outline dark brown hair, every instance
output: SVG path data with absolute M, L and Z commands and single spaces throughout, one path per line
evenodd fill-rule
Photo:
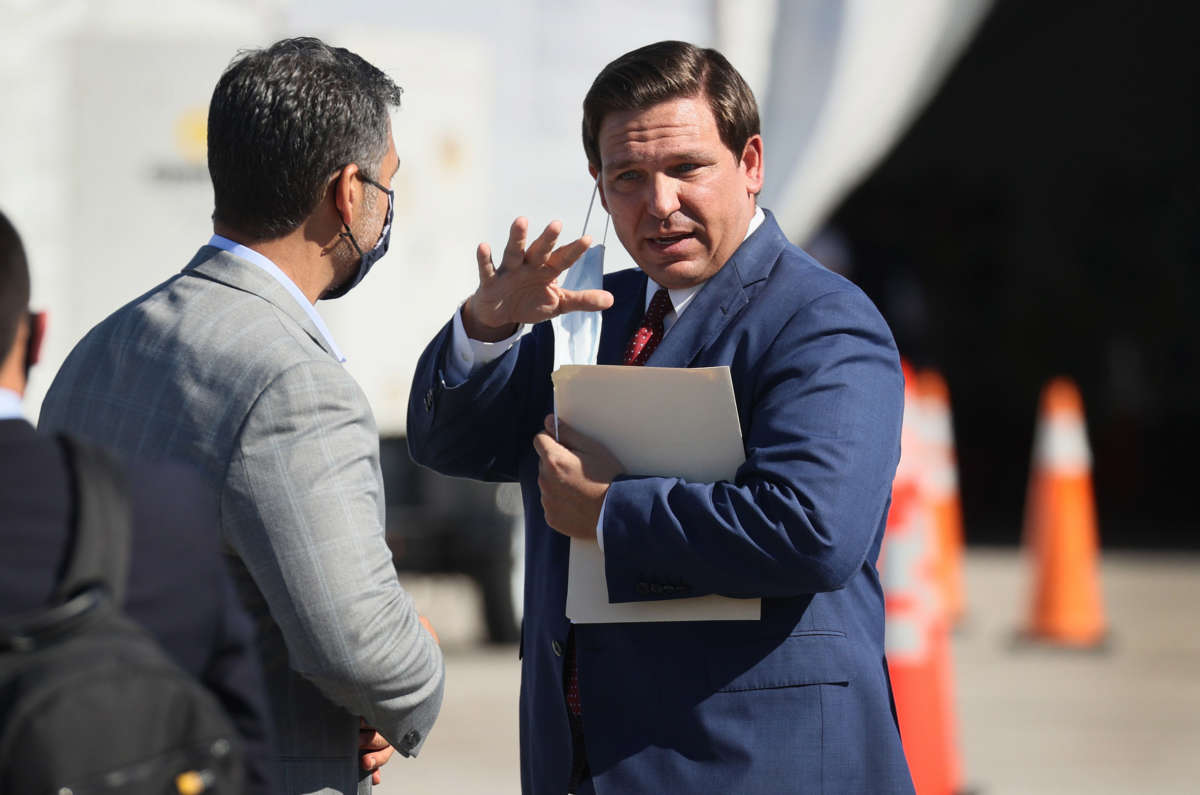
M 583 102 L 583 143 L 590 165 L 598 169 L 601 165 L 598 136 L 604 118 L 613 111 L 641 111 L 667 100 L 705 96 L 714 115 L 721 141 L 739 158 L 747 141 L 760 132 L 760 120 L 754 95 L 742 77 L 718 51 L 678 41 L 661 41 L 629 52 L 608 64 L 595 79 Z
M 207 120 L 208 164 L 215 197 L 214 219 L 257 241 L 278 238 L 297 228 L 319 203 L 331 176 L 348 164 L 356 163 L 364 174 L 379 179 L 378 168 L 388 149 L 389 109 L 400 105 L 401 89 L 381 71 L 351 51 L 308 37 L 281 40 L 266 49 L 242 52 L 223 73 L 213 93 Z

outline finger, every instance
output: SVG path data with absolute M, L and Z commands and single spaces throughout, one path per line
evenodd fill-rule
M 495 275 L 495 270 L 492 259 L 490 246 L 486 243 L 480 243 L 476 252 L 480 284 L 484 284 L 491 280 Z
M 547 433 L 553 435 L 556 431 L 556 422 L 555 415 L 552 413 L 546 415 L 544 419 L 544 427 Z
M 538 455 L 544 462 L 555 449 L 560 447 L 549 433 L 542 431 L 535 435 L 533 440 L 533 444 Z
M 560 421 L 559 426 L 558 443 L 570 451 L 586 451 L 596 449 L 602 447 L 599 443 L 590 437 L 576 430 L 567 424 Z
M 381 785 L 381 773 L 377 770 L 372 773 L 372 785 Z
M 576 435 L 571 429 L 569 425 L 560 419 L 558 426 L 557 442 L 561 445 L 571 450 L 578 449 L 572 442 Z
M 373 755 L 375 763 L 374 767 L 377 769 L 387 764 L 394 754 L 394 749 L 390 744 Z
M 555 220 L 551 222 L 529 247 L 525 255 L 525 261 L 535 264 L 540 265 L 550 256 L 562 228 L 562 221 Z
M 601 311 L 613 306 L 614 298 L 611 292 L 599 289 L 578 291 L 564 290 L 559 287 L 558 292 L 559 300 L 556 309 L 557 313 L 563 313 L 575 311 Z
M 510 228 L 509 238 L 504 253 L 501 266 L 520 264 L 524 260 L 525 251 L 526 235 L 528 227 L 528 220 L 523 217 L 517 217 Z
M 384 736 L 373 729 L 360 729 L 359 736 L 359 750 L 365 752 L 377 752 L 389 747 L 389 743 Z
M 558 272 L 563 271 L 580 258 L 591 246 L 592 238 L 586 235 L 557 249 L 546 258 L 546 265 Z

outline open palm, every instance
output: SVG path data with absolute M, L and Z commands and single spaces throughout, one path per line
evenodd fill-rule
M 554 245 L 561 230 L 561 222 L 555 220 L 526 248 L 528 221 L 522 217 L 513 222 L 500 266 L 494 266 L 489 245 L 483 242 L 478 248 L 479 287 L 463 308 L 463 321 L 469 337 L 485 340 L 501 339 L 510 335 L 517 324 L 536 323 L 570 311 L 593 311 L 605 309 L 613 303 L 612 295 L 604 290 L 571 291 L 562 289 L 554 280 L 588 249 L 591 239 L 585 236 L 555 250 Z

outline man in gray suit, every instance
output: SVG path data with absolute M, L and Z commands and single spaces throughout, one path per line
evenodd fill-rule
M 280 748 L 280 778 L 287 792 L 369 792 L 393 746 L 406 756 L 416 755 L 436 718 L 442 700 L 444 666 L 437 644 L 398 582 L 384 538 L 384 499 L 375 422 L 364 394 L 342 365 L 343 357 L 313 306 L 318 299 L 343 296 L 387 249 L 392 215 L 391 181 L 398 165 L 388 113 L 400 100 L 400 88 L 355 53 L 306 38 L 288 40 L 237 57 L 216 85 L 208 118 L 208 159 L 215 194 L 214 235 L 180 273 L 114 313 L 88 333 L 67 358 L 42 405 L 41 427 L 72 432 L 145 458 L 176 457 L 197 465 L 221 494 L 221 528 L 241 595 L 255 617 Z

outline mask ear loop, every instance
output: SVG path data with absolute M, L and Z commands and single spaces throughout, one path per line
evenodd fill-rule
M 591 214 L 598 191 L 599 177 L 597 177 L 591 197 L 581 233 L 581 236 L 585 235 L 589 224 Z M 554 420 L 554 434 L 556 441 L 559 440 L 559 430 L 556 398 L 552 405 Z M 609 226 L 610 216 L 606 210 L 605 215 L 605 225 L 601 243 L 602 247 L 606 242 L 607 234 Z
M 585 218 L 581 236 L 586 234 L 590 219 L 590 216 L 598 193 L 599 175 L 596 180 Z M 611 216 L 605 211 L 605 223 L 604 230 L 602 237 L 601 245 L 605 245 Z

